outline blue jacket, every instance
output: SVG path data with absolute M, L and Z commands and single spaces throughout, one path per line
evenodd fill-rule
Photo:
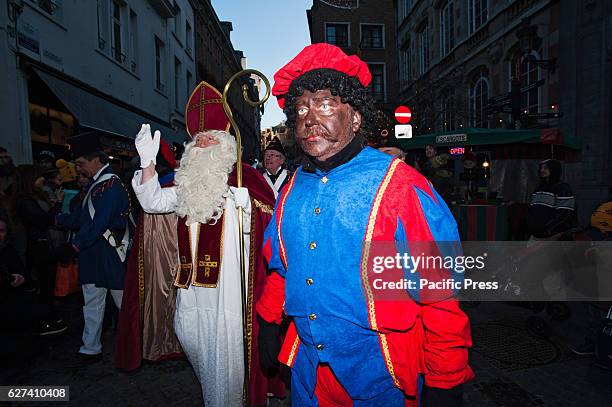
M 79 280 L 81 284 L 94 284 L 98 287 L 121 290 L 123 289 L 125 266 L 121 261 L 116 251 L 103 236 L 104 232 L 109 228 L 120 240 L 123 235 L 128 220 L 129 202 L 128 193 L 125 187 L 116 176 L 106 181 L 94 186 L 92 181 L 93 189 L 90 194 L 95 211 L 94 219 L 92 219 L 86 204 L 77 206 L 74 211 L 69 214 L 62 214 L 57 217 L 57 223 L 66 228 L 77 231 L 72 243 L 79 249 Z M 111 173 L 113 169 L 109 166 L 101 172 L 100 176 Z
M 306 172 L 301 166 L 278 200 L 273 219 L 265 233 L 264 253 L 274 271 L 257 306 L 258 313 L 268 322 L 277 321 L 284 303 L 284 313 L 293 318 L 299 339 L 288 339 L 291 350 L 286 360 L 282 351 L 279 359 L 291 366 L 296 377 L 313 396 L 316 379 L 316 368 L 319 363 L 328 363 L 338 379 L 353 399 L 370 399 L 396 386 L 409 395 L 417 394 L 417 374 L 424 374 L 425 383 L 433 387 L 450 388 L 469 380 L 473 374 L 467 363 L 467 349 L 470 345 L 469 321 L 450 292 L 442 297 L 428 296 L 428 292 L 399 292 L 399 299 L 391 300 L 370 290 L 374 276 L 368 272 L 373 257 L 384 250 L 390 254 L 407 253 L 425 248 L 443 254 L 458 255 L 458 235 L 455 221 L 442 199 L 422 176 L 401 162 L 370 148 L 366 148 L 350 161 L 327 172 Z M 276 289 L 269 288 L 271 279 L 276 280 Z M 422 242 L 436 242 L 424 246 Z

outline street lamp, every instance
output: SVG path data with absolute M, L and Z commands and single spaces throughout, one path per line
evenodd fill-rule
M 538 27 L 530 24 L 528 19 L 524 19 L 517 30 L 516 35 L 519 41 L 519 46 L 524 58 L 529 62 L 543 69 L 548 70 L 552 73 L 554 73 L 556 69 L 556 58 L 544 60 L 537 59 L 530 52 L 535 48 L 534 43 L 538 38 L 537 33 Z

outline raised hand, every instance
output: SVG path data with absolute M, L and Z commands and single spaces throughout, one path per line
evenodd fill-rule
M 143 124 L 135 140 L 135 146 L 139 155 L 141 163 L 141 168 L 148 168 L 151 164 L 156 165 L 156 157 L 160 147 L 160 139 L 161 135 L 160 131 L 156 130 L 153 137 L 151 137 L 150 124 Z

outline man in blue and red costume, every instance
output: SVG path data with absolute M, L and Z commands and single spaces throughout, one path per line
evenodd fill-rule
M 328 44 L 312 44 L 276 73 L 273 93 L 287 116 L 287 123 L 307 158 L 278 198 L 273 217 L 264 235 L 264 251 L 270 271 L 264 292 L 256 307 L 260 320 L 260 360 L 265 367 L 273 366 L 276 358 L 292 368 L 292 402 L 294 406 L 393 406 L 416 405 L 456 406 L 461 404 L 463 384 L 475 376 L 469 366 L 467 349 L 471 346 L 469 320 L 460 308 L 452 290 L 379 290 L 371 267 L 376 254 L 446 255 L 452 249 L 459 255 L 457 226 L 444 202 L 425 178 L 402 161 L 363 145 L 375 115 L 375 109 L 367 89 L 372 77 L 366 64 L 356 56 L 347 56 L 338 48 Z M 419 270 L 416 276 L 439 282 L 453 275 L 453 270 Z M 278 341 L 278 326 L 284 314 L 293 320 L 281 349 Z M 410 277 L 405 268 L 390 268 L 383 278 Z

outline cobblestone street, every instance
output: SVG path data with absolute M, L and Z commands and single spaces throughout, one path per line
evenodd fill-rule
M 471 317 L 474 347 L 470 355 L 470 362 L 476 373 L 476 379 L 465 386 L 464 406 L 504 406 L 513 407 L 536 406 L 612 406 L 612 372 L 595 367 L 590 357 L 577 357 L 570 352 L 567 346 L 580 338 L 581 327 L 573 321 L 580 320 L 580 304 L 571 304 L 576 313 L 569 321 L 561 323 L 550 322 L 554 332 L 550 341 L 531 337 L 524 328 L 524 321 L 531 311 L 514 305 L 491 303 L 483 303 L 475 307 L 464 306 Z M 137 372 L 125 373 L 114 368 L 112 363 L 113 341 L 112 325 L 108 324 L 103 336 L 104 356 L 102 360 L 86 365 L 76 359 L 75 353 L 79 346 L 82 326 L 78 295 L 69 298 L 62 308 L 70 324 L 69 330 L 62 334 L 41 338 L 34 342 L 31 351 L 22 357 L 12 359 L 2 366 L 0 380 L 1 385 L 70 385 L 70 404 L 81 406 L 202 406 L 200 387 L 188 362 L 183 360 L 143 365 Z M 30 402 L 6 404 L 31 406 L 37 403 Z
M 474 346 L 470 354 L 470 363 L 476 374 L 475 380 L 467 384 L 464 399 L 464 406 L 505 406 L 509 407 L 532 406 L 612 406 L 612 372 L 594 366 L 593 358 L 588 356 L 576 356 L 569 349 L 569 345 L 580 343 L 583 338 L 584 327 L 575 321 L 582 321 L 583 304 L 575 303 L 569 304 L 574 314 L 569 320 L 562 322 L 549 321 L 553 332 L 549 340 L 535 338 L 529 334 L 525 328 L 525 322 L 532 312 L 515 304 L 481 303 L 477 308 L 464 307 L 470 316 Z
M 5 385 L 11 384 L 30 385 L 61 385 L 70 387 L 70 404 L 81 406 L 164 406 L 172 405 L 193 406 L 202 406 L 200 386 L 189 363 L 185 360 L 169 361 L 157 364 L 144 364 L 138 371 L 127 373 L 115 369 L 113 364 L 114 334 L 109 322 L 103 334 L 103 360 L 91 363 L 83 363 L 77 357 L 76 353 L 80 345 L 83 325 L 79 294 L 69 297 L 64 307 L 64 314 L 70 322 L 68 331 L 58 335 L 43 337 L 37 341 L 37 347 L 21 361 L 13 359 L 7 369 L 1 369 L 0 382 Z M 32 406 L 37 403 L 27 402 L 22 405 Z

